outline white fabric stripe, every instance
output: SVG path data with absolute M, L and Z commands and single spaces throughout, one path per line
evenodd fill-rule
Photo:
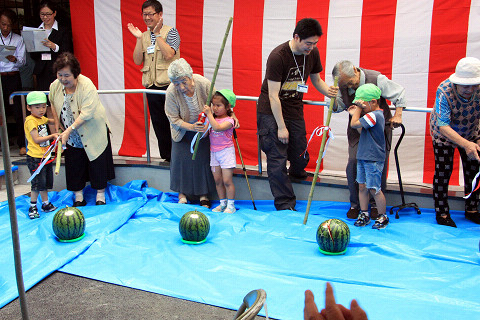
M 264 78 L 267 60 L 269 55 L 274 48 L 283 43 L 291 39 L 296 23 L 296 1 L 287 1 L 265 0 L 264 3 L 264 8 L 262 44 L 262 82 Z
M 470 10 L 469 25 L 466 55 L 475 57 L 480 59 L 480 4 L 480 0 L 471 0 Z
M 397 0 L 397 8 L 395 26 L 395 32 L 392 67 L 392 80 L 404 86 L 406 91 L 407 107 L 425 108 L 432 106 L 427 106 L 428 90 L 428 78 L 430 47 L 430 34 L 432 18 L 433 0 L 417 1 Z M 403 112 L 402 120 L 406 129 L 406 135 L 402 141 L 398 154 L 401 168 L 417 168 L 418 171 L 402 170 L 402 180 L 423 183 L 423 174 L 420 174 L 424 165 L 424 155 L 425 141 L 424 136 L 426 128 L 426 113 Z M 401 132 L 401 128 L 393 130 L 392 153 L 390 159 L 389 180 L 398 180 L 393 152 L 395 145 Z
M 328 85 L 333 85 L 333 79 L 331 73 L 335 63 L 341 60 L 349 60 L 356 65 L 358 65 L 360 57 L 361 23 L 362 11 L 362 1 L 350 0 L 330 0 L 329 11 L 328 29 L 324 30 L 324 34 L 327 38 L 327 50 L 326 57 L 321 57 L 325 72 L 325 80 Z M 346 134 L 349 119 L 348 112 L 340 112 L 342 113 L 332 115 L 330 125 L 335 136 L 335 140 L 332 142 L 328 153 L 324 159 L 324 168 L 333 171 L 339 175 L 345 175 L 345 169 L 348 159 L 348 144 Z M 326 119 L 328 114 L 328 107 L 324 107 L 324 119 Z M 311 150 L 312 153 L 317 151 Z
M 161 2 L 163 7 L 163 14 L 164 24 L 168 26 L 175 27 L 176 27 L 176 1 L 174 0 L 170 0 L 168 1 L 163 1 Z M 139 11 L 141 8 L 141 2 L 139 2 Z M 180 35 L 180 40 L 181 38 L 181 33 Z M 180 43 L 180 47 L 181 49 L 181 45 Z M 142 26 L 145 27 L 145 25 Z
M 204 0 L 203 35 L 203 59 L 204 75 L 207 79 L 212 80 L 218 57 L 228 24 L 229 18 L 234 16 L 234 0 L 225 0 L 220 4 L 215 0 Z M 224 49 L 216 79 L 215 88 L 220 89 L 233 89 L 232 68 L 232 37 L 235 21 L 234 19 Z
M 120 0 L 103 1 L 99 0 L 95 0 L 94 4 L 95 8 L 95 30 L 97 54 L 98 82 L 98 89 L 108 90 L 125 88 L 124 77 L 124 63 L 122 33 L 122 25 L 120 7 Z M 125 116 L 125 94 L 100 95 L 102 103 L 106 109 L 107 117 L 111 125 L 112 135 L 112 152 L 117 155 L 123 139 Z
M 376 115 L 373 113 L 369 113 L 362 117 L 363 118 L 369 126 L 370 127 L 371 127 L 375 126 L 376 122 Z

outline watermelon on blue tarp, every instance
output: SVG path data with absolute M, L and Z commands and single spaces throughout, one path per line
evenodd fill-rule
M 201 212 L 194 210 L 195 211 L 190 211 L 184 214 L 181 219 L 179 225 L 179 230 L 182 237 L 183 242 L 188 243 L 202 243 L 205 241 L 210 229 L 210 224 L 208 219 L 206 215 Z
M 325 254 L 329 254 L 333 255 L 338 254 L 343 254 L 346 252 L 350 239 L 350 232 L 349 228 L 347 224 L 341 220 L 337 219 L 329 219 L 320 224 L 317 230 L 316 240 L 319 246 L 320 251 Z
M 84 235 L 85 227 L 85 219 L 83 214 L 78 208 L 74 207 L 67 207 L 61 209 L 57 212 L 53 218 L 52 225 L 53 230 L 55 234 L 60 241 L 73 241 L 78 240 Z

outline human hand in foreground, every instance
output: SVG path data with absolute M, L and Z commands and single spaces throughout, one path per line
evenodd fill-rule
M 314 300 L 314 294 L 309 290 L 305 290 L 305 298 L 304 319 L 307 320 L 368 320 L 366 313 L 358 304 L 355 299 L 351 301 L 350 310 L 340 304 L 336 304 L 332 286 L 327 281 L 325 295 L 325 308 L 319 312 Z

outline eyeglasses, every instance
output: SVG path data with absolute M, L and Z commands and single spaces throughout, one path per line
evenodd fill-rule
M 49 13 L 40 13 L 40 16 L 43 17 L 49 17 L 53 15 L 53 12 Z
M 156 14 L 158 14 L 158 12 L 154 12 L 156 13 L 142 13 L 142 15 L 144 18 L 149 17 L 147 18 L 151 18 Z

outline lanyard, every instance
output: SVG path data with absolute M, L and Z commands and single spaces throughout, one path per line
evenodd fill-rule
M 295 63 L 297 67 L 297 69 L 301 77 L 303 85 L 304 84 L 305 84 L 304 78 L 303 78 L 305 71 L 305 55 L 303 55 L 304 59 L 303 70 L 303 74 L 301 73 L 297 62 L 295 58 L 295 56 L 292 50 L 292 55 Z
M 11 31 L 10 33 L 10 39 L 8 44 L 9 46 L 12 40 L 13 35 Z M 6 45 L 3 39 L 3 34 L 0 38 L 2 41 L 3 45 Z M 7 36 L 5 39 L 6 39 L 9 37 Z

